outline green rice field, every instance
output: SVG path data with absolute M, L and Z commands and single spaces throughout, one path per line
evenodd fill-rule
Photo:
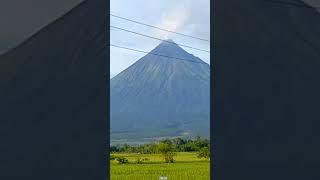
M 197 154 L 192 152 L 180 152 L 174 157 L 175 161 L 174 163 L 165 163 L 161 155 L 159 154 L 133 154 L 135 153 L 111 154 L 118 157 L 120 156 L 124 157 L 128 159 L 128 163 L 124 164 L 120 164 L 115 160 L 110 161 L 111 180 L 158 180 L 162 176 L 167 177 L 167 180 L 210 180 L 210 160 L 206 159 L 201 159 L 197 158 Z M 137 163 L 137 158 L 146 158 L 147 160 L 141 163 L 142 164 Z

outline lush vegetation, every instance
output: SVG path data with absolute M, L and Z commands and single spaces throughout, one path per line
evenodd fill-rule
M 210 140 L 199 137 L 194 138 L 196 139 L 186 139 L 180 138 L 166 139 L 156 143 L 152 143 L 134 146 L 135 145 L 130 145 L 126 144 L 111 146 L 111 150 L 110 148 L 111 153 L 134 153 L 149 154 L 153 154 L 158 153 L 158 145 L 162 143 L 167 144 L 172 147 L 172 150 L 176 152 L 192 152 L 199 151 L 200 149 L 205 147 L 210 148 Z
M 168 139 L 163 140 L 156 143 L 152 143 L 134 146 L 126 144 L 121 145 L 111 146 L 110 164 L 111 164 L 111 180 L 124 179 L 159 179 L 160 176 L 165 176 L 169 179 L 210 179 L 210 145 L 209 140 L 198 137 L 194 139 L 184 139 L 180 138 Z

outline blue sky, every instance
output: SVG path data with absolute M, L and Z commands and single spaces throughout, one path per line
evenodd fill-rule
M 110 10 L 112 14 L 124 17 L 149 24 L 181 33 L 201 38 L 210 40 L 210 0 L 127 0 L 111 0 L 111 5 Z M 130 22 L 113 17 L 110 17 L 110 25 L 119 27 L 163 39 L 171 39 L 178 43 L 183 44 L 202 49 L 210 50 L 210 46 L 208 42 L 182 36 L 159 30 Z M 150 51 L 158 45 L 160 41 L 122 31 L 116 29 L 110 28 L 110 38 L 111 44 L 113 44 L 145 51 Z M 110 47 L 110 70 L 111 78 L 125 69 L 145 55 L 146 54 L 121 49 L 114 47 Z M 210 59 L 210 54 L 208 53 L 184 47 L 181 48 L 209 63 Z

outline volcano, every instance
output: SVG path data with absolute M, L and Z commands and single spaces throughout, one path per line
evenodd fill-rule
M 129 67 L 111 79 L 110 90 L 111 107 L 110 111 L 111 121 L 111 140 L 153 138 L 179 136 L 209 136 L 210 112 L 210 66 L 199 58 L 187 52 L 171 40 L 167 40 L 160 43 L 156 48 Z

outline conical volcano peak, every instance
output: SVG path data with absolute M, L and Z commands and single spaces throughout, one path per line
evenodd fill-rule
M 165 41 L 176 44 L 172 39 L 169 39 L 165 40 Z
M 167 40 L 163 40 L 159 45 L 160 46 L 169 46 L 173 47 L 174 46 L 179 46 L 171 39 L 165 39 Z
M 149 53 L 153 55 L 155 54 L 159 55 L 163 55 L 162 56 L 160 59 L 166 58 L 171 60 L 174 59 L 178 59 L 188 61 L 204 63 L 202 60 L 189 53 L 185 50 L 179 46 L 180 45 L 176 43 L 171 39 L 166 39 L 168 40 L 164 40 Z M 152 60 L 156 60 L 160 58 L 157 58 L 153 57 Z M 163 57 L 166 56 L 168 57 Z
M 187 55 L 188 53 L 184 50 L 177 44 L 171 39 L 166 39 L 168 40 L 163 40 L 157 47 L 152 50 L 153 53 L 158 53 L 164 55 L 169 55 L 178 54 L 182 55 L 183 54 Z

